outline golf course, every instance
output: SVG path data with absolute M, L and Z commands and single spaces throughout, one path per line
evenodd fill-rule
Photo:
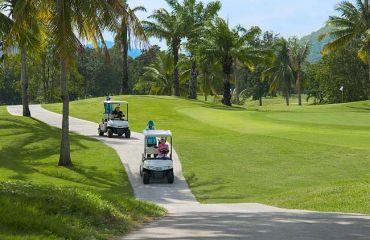
M 253 0 L 99 0 L 89 1 L 58 0 L 0 0 L 0 240 L 271 240 L 370 240 L 370 0 L 257 1 Z
M 282 99 L 267 99 L 263 108 L 250 103 L 242 107 L 227 107 L 217 104 L 172 97 L 140 96 L 119 96 L 111 98 L 130 102 L 130 126 L 134 131 L 141 132 L 146 126 L 147 120 L 154 120 L 157 129 L 171 129 L 174 136 L 174 146 L 180 157 L 185 178 L 197 200 L 203 203 L 233 203 L 256 202 L 286 208 L 336 212 L 370 213 L 370 191 L 369 187 L 370 175 L 370 101 L 351 103 L 316 106 L 312 105 L 284 107 Z M 101 118 L 104 98 L 98 98 L 71 102 L 70 109 L 71 116 L 99 123 Z M 42 107 L 55 112 L 61 112 L 61 104 L 47 104 Z

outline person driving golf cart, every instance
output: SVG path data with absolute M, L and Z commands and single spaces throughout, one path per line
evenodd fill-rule
M 160 141 L 158 145 L 159 158 L 166 158 L 168 153 L 169 153 L 169 146 L 166 142 L 166 138 L 162 137 L 160 140 Z
M 120 105 L 118 105 L 112 113 L 114 118 L 121 119 L 124 117 L 126 116 L 124 115 L 120 108 Z

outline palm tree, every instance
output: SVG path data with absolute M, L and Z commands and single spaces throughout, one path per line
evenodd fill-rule
M 144 71 L 145 71 L 141 77 L 135 87 L 136 90 L 141 91 L 146 91 L 146 94 L 155 95 L 171 95 L 172 91 L 173 66 L 172 62 L 173 62 L 172 56 L 164 52 L 158 52 L 155 63 L 152 64 L 147 67 L 144 67 Z
M 202 91 L 204 96 L 204 100 L 208 102 L 208 96 L 218 92 L 217 90 L 222 88 L 222 69 L 219 64 L 215 63 L 209 59 L 206 55 L 203 55 L 199 60 L 199 67 L 201 74 L 200 88 Z M 221 82 L 221 87 L 220 85 Z
M 152 64 L 147 67 L 143 67 L 145 71 L 134 88 L 140 92 L 145 92 L 145 94 L 156 95 L 171 95 L 172 91 L 173 63 L 172 65 L 173 59 L 172 54 L 165 52 L 159 52 L 156 57 L 156 61 Z M 187 61 L 181 58 L 178 65 L 179 69 L 180 88 L 183 92 L 186 80 L 185 76 L 190 72 Z
M 187 39 L 186 47 L 190 55 L 191 61 L 191 66 L 189 88 L 189 99 L 197 99 L 197 79 L 198 75 L 197 64 L 197 49 L 200 42 L 205 32 L 205 27 L 209 22 L 213 20 L 217 13 L 221 8 L 221 3 L 218 1 L 211 2 L 204 6 L 203 2 L 196 2 L 196 0 L 185 0 L 181 6 L 183 9 L 183 21 L 186 23 L 185 28 L 185 35 Z
M 166 0 L 172 10 L 170 12 L 164 9 L 160 9 L 155 11 L 149 18 L 154 20 L 152 21 L 154 22 L 146 21 L 143 22 L 145 31 L 149 36 L 153 36 L 166 41 L 169 48 L 172 53 L 173 57 L 173 92 L 175 96 L 180 96 L 179 73 L 178 65 L 179 57 L 179 52 L 182 39 L 185 35 L 185 24 L 183 20 L 183 14 L 181 6 L 177 0 Z
M 251 68 L 257 60 L 263 58 L 259 51 L 252 47 L 249 42 L 253 41 L 260 32 L 259 28 L 252 28 L 248 31 L 239 26 L 234 29 L 230 29 L 229 25 L 224 19 L 217 17 L 210 25 L 207 31 L 207 35 L 203 40 L 202 46 L 204 54 L 217 63 L 222 65 L 224 77 L 224 83 L 223 104 L 230 106 L 232 105 L 231 100 L 231 94 L 230 90 L 231 86 L 230 81 L 230 76 L 233 70 L 233 65 L 238 61 Z
M 298 96 L 298 103 L 300 107 L 302 104 L 302 99 L 301 95 L 302 89 L 302 81 L 303 69 L 302 71 L 303 64 L 305 64 L 307 60 L 308 56 L 310 52 L 310 46 L 309 42 L 307 42 L 303 44 L 301 44 L 297 38 L 294 38 L 290 40 L 290 60 L 292 68 L 293 69 L 295 73 L 295 77 L 296 89 Z
M 365 62 L 369 65 L 369 82 L 370 80 L 370 36 L 369 32 L 370 28 L 370 6 L 368 0 L 356 0 L 355 5 L 350 2 L 346 1 L 339 4 L 336 8 L 337 11 L 339 11 L 341 16 L 330 16 L 327 24 L 331 29 L 331 31 L 321 36 L 320 39 L 327 37 L 333 38 L 334 39 L 323 47 L 322 53 L 325 55 L 340 48 L 344 47 L 353 40 L 357 38 L 362 41 L 362 46 L 359 50 L 359 57 Z
M 239 98 L 241 92 L 240 85 L 240 79 L 238 75 L 238 66 L 245 65 L 250 71 L 254 71 L 256 64 L 264 61 L 270 57 L 270 53 L 269 49 L 264 49 L 257 46 L 258 39 L 261 33 L 260 27 L 253 27 L 248 30 L 241 26 L 237 26 L 233 31 L 235 35 L 235 45 L 232 54 L 234 58 L 234 64 L 235 86 L 235 101 L 238 105 L 240 103 Z
M 0 31 L 3 36 L 4 34 L 4 49 L 17 47 L 20 49 L 21 61 L 21 84 L 22 94 L 23 116 L 31 117 L 31 114 L 29 109 L 28 88 L 29 82 L 28 78 L 27 59 L 27 49 L 31 50 L 36 48 L 40 43 L 40 37 L 41 33 L 38 18 L 39 7 L 36 1 L 28 0 L 23 1 L 17 0 L 4 0 L 0 2 Z
M 123 94 L 129 94 L 130 92 L 129 86 L 128 63 L 128 49 L 131 48 L 131 44 L 138 45 L 147 44 L 148 40 L 145 33 L 143 26 L 140 21 L 136 15 L 137 11 L 146 11 L 145 7 L 139 6 L 131 9 L 125 0 L 121 0 L 124 7 L 124 9 L 117 25 L 116 32 L 116 42 L 118 42 L 121 49 L 122 55 L 122 69 L 123 71 L 121 88 L 120 93 Z
M 53 41 L 56 47 L 56 54 L 60 64 L 60 75 L 61 97 L 63 104 L 62 131 L 59 166 L 71 166 L 72 164 L 70 153 L 69 128 L 69 97 L 67 83 L 67 78 L 69 71 L 74 64 L 74 60 L 75 52 L 83 46 L 78 39 L 87 39 L 92 40 L 96 46 L 99 39 L 104 42 L 102 35 L 102 31 L 104 27 L 113 28 L 116 17 L 116 12 L 113 12 L 112 9 L 122 10 L 122 6 L 117 1 L 103 0 L 80 1 L 65 0 L 48 1 L 50 13 L 47 14 L 48 18 L 47 21 L 50 34 Z
M 271 92 L 274 92 L 280 89 L 283 91 L 287 106 L 289 106 L 289 94 L 291 85 L 294 78 L 294 73 L 292 68 L 290 64 L 290 53 L 288 41 L 282 38 L 277 49 L 276 58 L 271 67 L 263 72 L 263 78 L 265 81 L 268 77 L 271 82 L 270 89 Z
M 211 24 L 207 32 L 207 36 L 204 40 L 203 44 L 205 48 L 206 55 L 216 62 L 218 62 L 222 65 L 223 73 L 223 86 L 223 98 L 222 103 L 225 105 L 231 106 L 231 90 L 230 77 L 232 70 L 234 59 L 232 53 L 233 48 L 235 44 L 235 36 L 233 31 L 229 27 L 227 22 L 221 18 L 217 17 Z

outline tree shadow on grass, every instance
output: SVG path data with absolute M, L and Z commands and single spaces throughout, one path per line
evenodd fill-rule
M 345 106 L 348 108 L 360 110 L 370 111 L 370 107 L 363 107 L 349 106 Z
M 227 106 L 219 104 L 210 103 L 206 102 L 199 102 L 198 106 L 199 105 L 201 107 L 210 109 L 226 111 L 237 111 L 235 112 L 247 111 L 246 109 L 240 106 Z
M 59 171 L 57 165 L 58 161 L 60 138 L 61 130 L 45 124 L 37 120 L 33 121 L 29 121 L 29 119 L 20 119 L 15 117 L 11 118 L 2 119 L 1 130 L 5 126 L 7 130 L 0 132 L 0 142 L 3 146 L 0 147 L 0 168 L 11 170 L 15 173 L 9 177 L 12 179 L 19 180 L 27 180 L 31 174 L 37 173 L 50 178 L 50 182 L 54 178 L 65 180 L 67 185 L 75 185 L 77 184 L 91 188 L 107 189 L 107 192 L 123 193 L 126 197 L 131 197 L 131 187 L 124 177 L 120 181 L 116 175 L 113 181 L 110 177 L 111 173 L 98 169 L 97 166 L 79 165 L 79 163 L 69 168 L 60 168 L 64 171 Z M 99 143 L 97 140 L 81 136 L 74 134 L 70 134 L 71 147 L 71 152 L 78 151 L 83 151 L 88 148 L 90 142 Z M 47 160 L 48 158 L 54 160 L 55 158 L 55 163 Z M 129 190 L 123 191 L 121 187 L 125 187 Z M 54 166 L 55 168 L 48 168 Z M 68 171 L 63 170 L 68 169 Z
M 213 178 L 209 180 L 203 181 L 199 180 L 195 173 L 190 173 L 186 178 L 188 184 L 195 192 L 199 191 L 198 199 L 202 201 L 221 200 L 236 200 L 245 199 L 245 196 L 237 193 L 225 195 L 215 195 L 215 193 L 223 193 L 227 187 L 227 184 L 222 180 L 224 179 L 217 178 Z M 196 189 L 201 189 L 201 191 L 200 191 Z
M 7 134 L 1 134 L 2 140 L 8 144 L 0 149 L 0 160 L 1 158 L 0 167 L 6 167 L 14 171 L 22 173 L 28 173 L 32 171 L 33 166 L 44 165 L 40 160 L 50 157 L 59 153 L 59 146 L 60 132 L 59 130 L 42 123 L 34 124 L 36 123 L 31 124 L 21 120 L 13 119 L 7 121 L 14 125 L 16 123 L 14 130 Z M 71 139 L 71 144 L 76 144 L 80 148 L 85 148 L 87 147 L 72 138 Z

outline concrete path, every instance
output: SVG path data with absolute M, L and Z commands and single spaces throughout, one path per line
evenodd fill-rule
M 268 240 L 273 239 L 285 240 L 290 239 L 314 240 L 319 239 L 338 239 L 342 240 L 363 239 L 370 239 L 370 216 L 349 214 L 323 213 L 295 210 L 287 210 L 254 203 L 238 204 L 199 204 L 191 192 L 182 174 L 181 165 L 176 153 L 174 153 L 175 185 L 170 185 L 163 183 L 152 184 L 147 186 L 143 185 L 139 172 L 139 167 L 143 145 L 143 136 L 138 133 L 132 133 L 132 139 L 116 138 L 111 139 L 97 136 L 97 123 L 82 120 L 70 117 L 70 131 L 100 140 L 117 151 L 127 172 L 137 198 L 159 204 L 168 209 L 169 215 L 130 234 L 121 239 L 254 239 L 264 239 Z M 56 127 L 61 127 L 61 115 L 47 111 L 38 105 L 31 105 L 30 109 L 33 117 Z M 21 115 L 22 108 L 18 106 L 9 106 L 8 111 L 14 115 Z

